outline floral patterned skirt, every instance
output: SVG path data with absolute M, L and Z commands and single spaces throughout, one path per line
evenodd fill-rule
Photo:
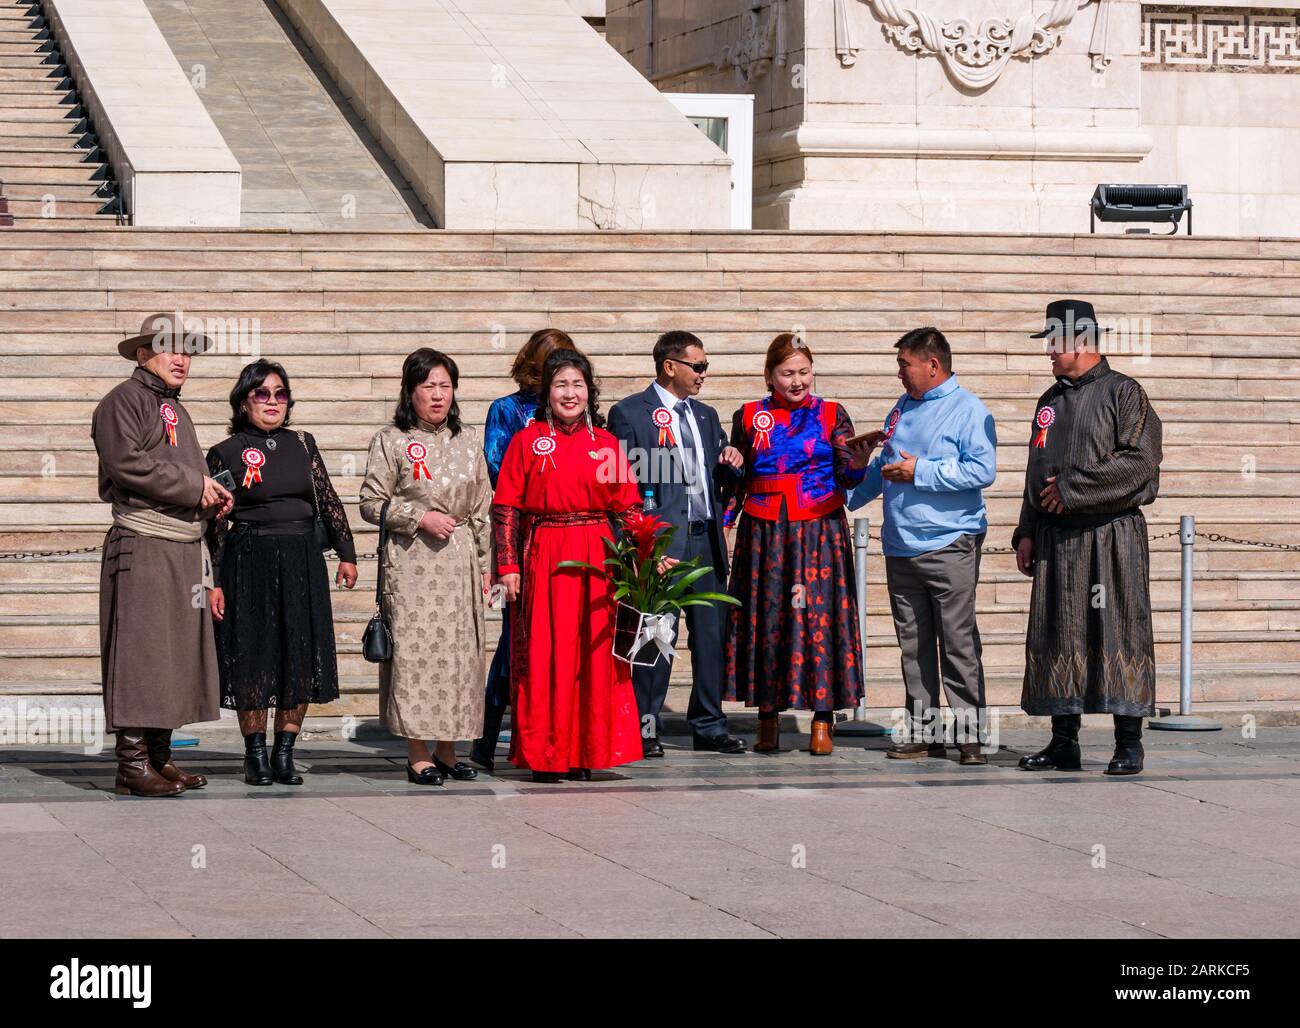
M 726 655 L 726 700 L 737 700 L 763 711 L 794 709 L 828 711 L 850 707 L 858 703 L 863 692 L 861 648 L 851 534 L 843 509 L 833 514 L 807 521 L 769 521 L 742 515 L 738 525 L 729 591 L 742 605 L 731 608 Z

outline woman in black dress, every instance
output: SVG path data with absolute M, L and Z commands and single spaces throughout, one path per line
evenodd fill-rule
M 355 549 L 347 518 L 312 435 L 287 428 L 293 402 L 287 374 L 281 365 L 261 359 L 245 367 L 231 393 L 230 437 L 209 450 L 207 462 L 214 479 L 224 470 L 234 477 L 235 504 L 227 518 L 214 519 L 207 532 L 216 586 L 208 595 L 215 624 L 222 707 L 237 710 L 245 745 L 245 781 L 252 785 L 302 784 L 293 764 L 293 746 L 310 703 L 333 702 L 339 695 L 329 579 L 322 548 L 333 548 L 341 558 L 335 582 L 352 589 L 357 578 Z M 266 750 L 268 708 L 276 708 L 274 748 L 269 760 Z

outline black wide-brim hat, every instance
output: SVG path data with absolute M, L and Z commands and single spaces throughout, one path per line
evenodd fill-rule
M 1088 301 L 1076 299 L 1062 299 L 1049 302 L 1045 315 L 1045 328 L 1029 337 L 1034 339 L 1068 337 L 1072 338 L 1084 334 L 1095 336 L 1100 332 L 1109 331 L 1109 328 L 1098 323 L 1093 305 Z
M 174 351 L 195 355 L 207 352 L 217 347 L 216 341 L 201 329 L 186 324 L 184 316 L 179 312 L 151 314 L 143 320 L 139 334 L 128 337 L 118 344 L 118 350 L 121 356 L 135 362 L 137 349 L 142 346 L 153 348 L 155 352 Z

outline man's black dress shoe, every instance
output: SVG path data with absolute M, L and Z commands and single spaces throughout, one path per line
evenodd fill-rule
M 471 781 L 477 778 L 478 771 L 461 761 L 457 761 L 451 766 L 439 760 L 435 755 L 433 762 L 438 771 L 446 778 L 451 778 L 458 781 Z
M 582 781 L 591 781 L 592 777 L 592 773 L 590 769 L 584 768 L 571 768 L 566 776 L 569 780 Z
M 643 758 L 663 758 L 665 755 L 665 751 L 662 745 L 657 738 L 643 739 Z
M 725 754 L 742 754 L 746 752 L 745 743 L 740 739 L 726 734 L 717 736 L 703 737 L 695 737 L 692 748 L 697 751 L 710 751 Z
M 425 786 L 443 786 L 443 777 L 436 766 L 430 766 L 417 773 L 409 763 L 405 766 L 409 783 Z
M 486 746 L 479 746 L 480 741 L 476 740 L 471 746 L 469 758 L 473 763 L 477 764 L 491 775 L 495 769 L 495 763 L 494 756 L 488 751 Z

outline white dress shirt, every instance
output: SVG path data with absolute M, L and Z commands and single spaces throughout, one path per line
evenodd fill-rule
M 688 489 L 688 521 L 707 520 L 711 517 L 709 474 L 709 469 L 706 464 L 699 423 L 694 418 L 691 403 L 689 399 L 684 401 L 692 419 L 691 426 L 695 442 L 694 446 L 699 472 L 704 479 L 700 495 L 703 501 L 703 511 L 694 510 L 693 495 Z M 672 416 L 671 430 L 676 448 L 685 468 L 685 458 L 683 453 L 679 414 L 675 408 L 680 400 L 661 386 L 656 380 L 652 383 L 660 399 L 662 406 L 666 408 Z

